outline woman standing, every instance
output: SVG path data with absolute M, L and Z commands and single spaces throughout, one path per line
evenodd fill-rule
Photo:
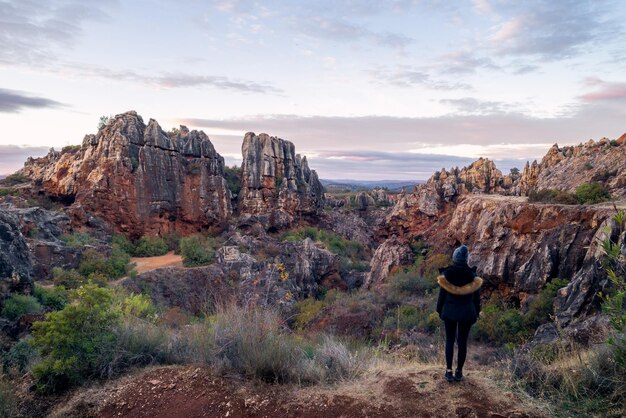
M 442 275 L 437 278 L 440 290 L 437 306 L 437 311 L 440 317 L 444 321 L 446 334 L 446 345 L 445 349 L 446 363 L 446 370 L 445 377 L 448 382 L 463 380 L 463 367 L 467 353 L 467 342 L 471 326 L 477 321 L 480 311 L 480 290 L 483 280 L 476 276 L 475 268 L 470 268 L 468 264 L 469 252 L 467 246 L 463 245 L 454 250 L 452 259 L 454 263 L 441 271 Z M 458 346 L 457 368 L 453 376 L 452 370 L 453 356 L 455 339 Z

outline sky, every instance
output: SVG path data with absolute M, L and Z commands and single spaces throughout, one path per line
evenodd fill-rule
M 626 0 L 465 0 L 322 0 L 318 1 L 188 0 L 0 0 L 0 175 L 20 168 L 27 157 L 44 155 L 49 148 L 81 143 L 83 135 L 96 132 L 99 117 L 135 110 L 147 121 L 155 118 L 165 130 L 181 125 L 204 130 L 228 165 L 241 164 L 241 144 L 245 132 L 266 133 L 292 141 L 322 178 L 376 180 L 388 179 L 421 180 L 443 167 L 463 166 L 480 157 L 492 158 L 503 172 L 543 156 L 552 144 L 570 145 L 604 137 L 617 138 L 626 131 Z

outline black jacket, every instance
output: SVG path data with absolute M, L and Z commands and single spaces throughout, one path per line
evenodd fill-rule
M 475 270 L 466 265 L 460 265 L 454 264 L 440 271 L 442 274 L 437 279 L 440 289 L 437 305 L 437 311 L 440 317 L 445 320 L 463 321 L 474 323 L 478 318 L 480 311 L 480 288 L 482 284 L 482 279 L 476 276 Z

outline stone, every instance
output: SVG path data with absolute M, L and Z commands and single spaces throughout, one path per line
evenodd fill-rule
M 79 206 L 82 211 L 110 223 L 118 231 L 135 238 L 145 234 L 154 235 L 177 231 L 183 233 L 195 232 L 224 222 L 231 215 L 230 193 L 224 178 L 224 160 L 215 150 L 208 137 L 201 131 L 189 131 L 184 127 L 174 136 L 169 137 L 153 119 L 146 126 L 141 117 L 132 111 L 116 116 L 94 136 L 86 136 L 79 152 L 51 153 L 45 157 L 28 161 L 21 173 L 41 185 L 42 191 L 52 198 L 70 205 Z
M 291 142 L 264 134 L 257 135 L 249 131 L 245 136 L 242 147 L 243 160 L 242 169 L 242 186 L 239 196 L 239 213 L 244 214 L 256 215 L 267 228 L 278 229 L 288 227 L 300 220 L 314 218 L 320 214 L 324 206 L 324 190 L 315 171 L 310 169 L 306 158 L 295 153 L 295 147 Z

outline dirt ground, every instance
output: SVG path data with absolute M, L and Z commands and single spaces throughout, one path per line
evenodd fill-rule
M 131 259 L 136 266 L 135 268 L 138 273 L 142 273 L 159 268 L 166 267 L 177 267 L 182 266 L 182 257 L 179 255 L 177 255 L 172 251 L 162 256 L 150 257 L 141 258 L 143 257 L 135 257 Z
M 308 418 L 343 417 L 396 417 L 535 418 L 548 416 L 523 402 L 518 396 L 499 387 L 480 372 L 469 372 L 464 382 L 447 383 L 440 370 L 433 367 L 406 367 L 394 369 L 387 367 L 372 370 L 358 380 L 327 386 L 274 385 L 232 376 L 217 376 L 210 369 L 190 366 L 168 366 L 147 369 L 91 389 L 84 389 L 74 395 L 60 408 L 52 412 L 51 417 L 158 417 L 162 418 L 187 417 L 299 417 Z

